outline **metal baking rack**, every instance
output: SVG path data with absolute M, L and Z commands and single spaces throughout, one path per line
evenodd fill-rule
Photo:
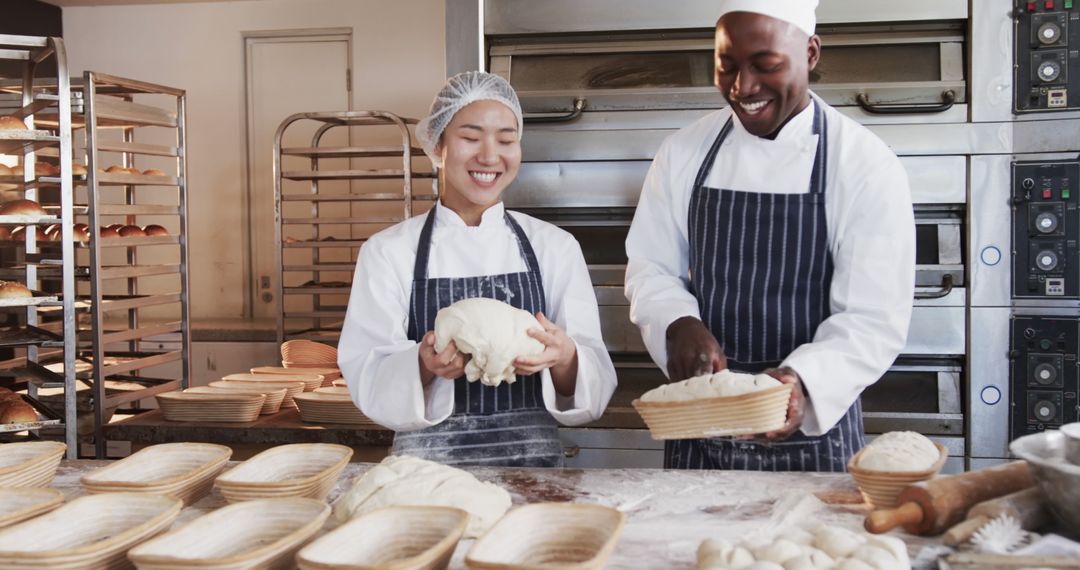
M 0 154 L 16 158 L 23 168 L 23 176 L 0 176 L 0 187 L 10 196 L 15 193 L 48 206 L 48 216 L 0 215 L 0 226 L 21 225 L 27 229 L 19 240 L 6 240 L 3 255 L 4 263 L 15 268 L 4 269 L 11 279 L 22 281 L 35 293 L 29 298 L 0 300 L 0 310 L 6 313 L 18 312 L 18 324 L 0 330 L 0 345 L 15 355 L 0 365 L 4 375 L 27 385 L 28 402 L 46 417 L 42 421 L 0 425 L 0 433 L 21 432 L 37 433 L 44 427 L 63 429 L 68 459 L 78 456 L 75 401 L 76 317 L 75 256 L 73 242 L 74 197 L 72 174 L 72 100 L 65 48 L 62 39 L 51 37 L 0 35 L 0 59 L 22 63 L 22 81 L 12 81 L 4 88 L 11 106 L 0 113 L 23 119 L 28 127 L 27 131 L 0 131 Z M 37 392 L 42 386 L 63 388 L 64 419 L 37 400 Z M 50 192 L 44 192 L 35 171 L 39 155 L 54 157 L 60 172 L 49 177 Z M 61 238 L 56 247 L 44 248 L 37 238 L 37 227 L 58 224 Z M 42 269 L 49 265 L 59 288 L 42 294 L 45 281 Z M 56 76 L 38 76 L 39 64 L 51 60 L 56 61 Z M 63 364 L 63 373 L 51 372 L 45 365 L 50 360 Z M 43 322 L 46 312 L 55 315 L 51 323 Z M 45 113 L 52 115 L 49 121 L 40 120 Z
M 90 310 L 91 329 L 79 337 L 91 346 L 92 369 L 76 376 L 93 385 L 96 454 L 101 458 L 105 451 L 104 428 L 107 411 L 164 392 L 187 387 L 190 370 L 190 331 L 185 109 L 186 95 L 184 90 L 88 71 L 82 85 L 87 164 L 87 223 L 89 227 L 89 295 L 86 299 Z M 101 226 L 119 220 L 130 226 L 147 217 L 170 226 L 170 235 L 101 238 Z M 119 157 L 121 167 L 134 167 L 136 160 L 157 160 L 156 164 L 169 163 L 162 175 L 105 172 L 105 154 Z M 106 381 L 136 382 L 144 388 L 113 393 L 106 392 Z M 136 142 L 136 133 L 145 128 L 154 128 L 155 143 Z M 157 314 L 149 319 L 140 311 L 152 309 Z M 106 132 L 120 132 L 123 136 L 108 138 Z M 169 143 L 160 144 L 162 131 Z
M 417 192 L 417 180 L 434 180 L 435 174 L 408 128 L 417 121 L 381 111 L 350 111 L 343 112 L 299 113 L 286 118 L 278 127 L 274 143 L 274 172 L 277 287 L 277 340 L 304 339 L 336 344 L 344 318 L 352 273 L 360 247 L 373 232 L 411 217 L 416 203 L 432 204 L 438 195 L 434 182 L 429 191 Z M 348 135 L 356 139 L 371 131 L 371 127 L 382 127 L 384 132 L 396 127 L 393 144 L 356 146 L 334 146 L 327 143 L 325 136 L 334 129 L 349 128 Z M 284 144 L 302 136 L 291 134 L 312 128 L 316 126 L 309 147 L 291 147 Z M 347 181 L 348 191 L 343 193 L 340 185 L 331 191 L 326 183 Z M 297 204 L 309 204 L 303 214 L 297 213 Z M 416 168 L 413 159 L 425 159 L 423 168 Z M 400 166 L 387 167 L 386 163 L 399 158 Z M 348 160 L 346 168 L 339 168 L 339 162 Z

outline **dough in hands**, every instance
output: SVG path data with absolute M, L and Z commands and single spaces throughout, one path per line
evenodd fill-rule
M 511 507 L 511 498 L 507 491 L 494 484 L 477 480 L 473 475 L 459 469 L 410 456 L 391 456 L 366 472 L 334 505 L 333 518 L 339 525 L 355 517 L 382 507 L 394 505 L 425 505 L 457 507 L 470 513 L 469 522 L 464 537 L 475 538 L 487 531 Z
M 930 439 L 916 432 L 908 431 L 887 432 L 875 439 L 861 452 L 857 465 L 860 469 L 897 472 L 915 472 L 928 470 L 940 459 L 940 451 Z
M 698 376 L 657 387 L 647 392 L 641 397 L 642 401 L 658 402 L 679 401 L 685 401 L 716 397 L 730 397 L 780 386 L 781 382 L 766 374 L 745 374 L 724 370 L 716 373 Z
M 514 360 L 521 356 L 533 356 L 544 351 L 546 345 L 526 334 L 529 329 L 544 330 L 538 320 L 530 313 L 497 300 L 485 298 L 473 298 L 459 301 L 438 311 L 434 325 L 436 351 L 442 351 L 453 339 L 459 351 L 472 356 L 465 368 L 466 378 L 472 382 L 479 380 L 485 385 L 496 386 L 503 382 L 513 383 L 516 379 Z

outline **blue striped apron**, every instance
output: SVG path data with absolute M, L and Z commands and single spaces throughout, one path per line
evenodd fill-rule
M 833 269 L 827 234 L 825 201 L 827 153 L 827 122 L 823 110 L 814 101 L 813 133 L 819 136 L 808 194 L 757 193 L 711 188 L 704 185 L 722 144 L 732 129 L 732 118 L 725 123 L 697 173 L 689 206 L 690 284 L 696 296 L 703 322 L 723 346 L 730 370 L 756 372 L 776 366 L 798 346 L 812 341 L 816 328 L 830 315 L 829 294 Z M 760 443 L 726 439 L 679 440 L 665 442 L 665 464 L 667 468 L 845 472 L 847 460 L 864 445 L 861 405 L 857 400 L 836 425 L 822 436 L 811 437 L 798 432 L 781 442 Z
M 519 377 L 513 384 L 503 383 L 494 387 L 466 380 L 464 376 L 455 379 L 455 405 L 453 414 L 441 423 L 421 430 L 395 433 L 393 453 L 411 455 L 446 464 L 457 464 L 524 467 L 562 467 L 564 460 L 556 422 L 544 405 L 540 374 Z M 524 272 L 460 278 L 428 278 L 427 273 L 435 215 L 433 208 L 428 215 L 419 238 L 410 303 L 408 338 L 418 342 L 434 327 L 435 316 L 439 310 L 459 300 L 480 297 L 496 299 L 533 314 L 546 310 L 545 296 L 538 261 L 529 240 L 518 223 L 506 212 L 504 220 L 515 234 L 521 254 L 528 268 Z

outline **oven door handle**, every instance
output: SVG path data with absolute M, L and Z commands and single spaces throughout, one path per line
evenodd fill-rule
M 523 122 L 527 124 L 552 123 L 561 123 L 573 121 L 581 116 L 586 103 L 586 98 L 575 98 L 572 111 L 564 115 L 523 116 Z
M 937 299 L 946 297 L 951 293 L 954 285 L 954 279 L 952 273 L 943 275 L 940 290 L 936 291 L 922 293 L 918 292 L 914 293 L 914 298 L 922 300 L 929 299 Z
M 946 90 L 941 95 L 942 102 L 938 104 L 914 105 L 875 105 L 870 102 L 868 96 L 864 93 L 858 93 L 856 97 L 856 102 L 865 112 L 873 114 L 903 114 L 926 113 L 940 113 L 946 111 L 952 107 L 955 101 L 955 93 L 951 90 Z

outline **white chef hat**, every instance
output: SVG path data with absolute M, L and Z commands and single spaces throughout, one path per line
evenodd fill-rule
M 814 35 L 816 24 L 815 10 L 818 4 L 818 0 L 721 0 L 720 5 L 721 10 L 718 18 L 730 12 L 749 12 L 761 14 L 787 22 L 799 28 L 809 36 Z
M 456 113 L 471 103 L 482 100 L 493 100 L 504 104 L 516 115 L 519 141 L 523 130 L 523 113 L 517 96 L 511 85 L 501 77 L 490 73 L 475 71 L 466 71 L 449 78 L 432 103 L 428 116 L 421 120 L 416 127 L 416 135 L 424 151 L 436 166 L 442 167 L 441 157 L 434 151 L 442 134 Z

